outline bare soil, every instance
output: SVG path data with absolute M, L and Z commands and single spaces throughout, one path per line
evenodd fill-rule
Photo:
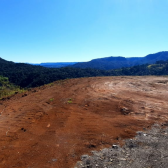
M 168 119 L 168 77 L 143 76 L 141 77 L 103 77 L 87 78 L 71 79 L 54 82 L 54 84 L 48 85 L 33 89 L 21 94 L 16 94 L 9 98 L 0 101 L 0 168 L 11 168 L 15 167 L 24 168 L 73 168 L 82 154 L 90 154 L 91 151 L 98 150 L 109 147 L 113 144 L 122 144 L 124 139 L 135 137 L 137 131 L 143 130 L 148 128 L 155 123 L 165 123 Z

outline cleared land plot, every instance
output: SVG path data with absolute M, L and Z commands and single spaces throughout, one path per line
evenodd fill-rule
M 75 166 L 76 162 L 80 160 L 81 155 L 88 154 L 92 151 L 98 151 L 101 149 L 110 147 L 113 144 L 123 144 L 123 139 L 131 138 L 135 136 L 137 131 L 141 131 L 145 128 L 149 128 L 155 123 L 163 123 L 167 121 L 168 117 L 168 77 L 145 76 L 139 77 L 104 77 L 88 78 L 72 79 L 56 82 L 52 84 L 33 89 L 23 94 L 17 94 L 8 99 L 2 100 L 0 102 L 0 168 L 7 168 L 11 167 L 28 168 L 70 168 Z

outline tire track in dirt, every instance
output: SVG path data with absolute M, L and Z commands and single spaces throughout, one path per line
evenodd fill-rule
M 126 138 L 130 138 L 134 136 L 136 131 L 148 128 L 155 122 L 162 122 L 167 120 L 168 113 L 167 96 L 168 84 L 166 83 L 167 77 L 106 77 L 88 78 L 72 79 L 55 82 L 54 84 L 32 89 L 22 94 L 18 94 L 8 99 L 0 101 L 0 112 L 2 111 L 0 118 L 0 167 L 4 168 L 15 167 L 26 168 L 24 167 L 52 168 L 73 167 L 76 161 L 79 160 L 82 154 L 86 154 L 93 150 L 99 150 L 105 147 L 109 147 L 113 143 L 122 143 L 122 139 Z

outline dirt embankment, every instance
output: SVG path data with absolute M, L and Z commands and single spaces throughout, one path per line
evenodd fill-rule
M 109 146 L 114 143 L 122 143 L 123 138 L 130 138 L 134 136 L 136 131 L 148 128 L 154 123 L 162 123 L 168 120 L 168 77 L 105 77 L 87 78 L 73 79 L 56 82 L 52 85 L 45 86 L 31 90 L 23 94 L 17 94 L 9 99 L 0 101 L 0 168 L 18 167 L 21 168 L 72 168 L 79 159 L 82 154 L 90 154 L 89 152 L 93 150 L 98 150 Z

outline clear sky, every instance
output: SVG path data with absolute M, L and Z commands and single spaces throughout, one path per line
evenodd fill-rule
M 16 62 L 28 62 L 32 63 L 49 62 L 69 62 L 88 61 L 92 59 L 111 56 L 123 56 L 127 57 L 140 56 L 144 56 L 151 53 L 155 53 L 161 51 L 168 51 L 168 0 L 0 0 L 0 57 L 4 59 Z

